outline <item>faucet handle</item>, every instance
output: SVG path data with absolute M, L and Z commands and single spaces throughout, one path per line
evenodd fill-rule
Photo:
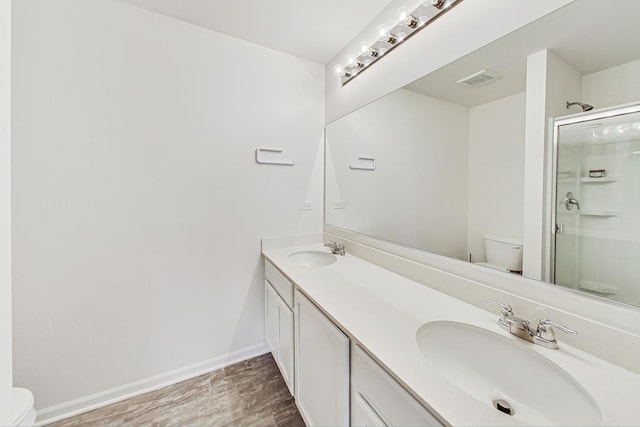
M 490 299 L 485 299 L 485 301 L 490 303 L 496 305 L 500 306 L 502 308 L 502 312 L 501 314 L 503 318 L 509 315 L 513 315 L 513 310 L 511 306 L 507 304 L 497 301 Z
M 542 318 L 539 323 L 537 331 L 542 333 L 547 332 L 547 328 L 553 335 L 553 328 L 558 329 L 568 334 L 577 334 L 577 331 L 576 331 L 558 323 L 552 321 L 547 318 Z
M 336 247 L 337 244 L 336 241 L 330 240 L 329 243 L 324 243 L 324 246 L 332 248 Z
M 522 320 L 514 316 L 513 310 L 511 306 L 507 304 L 497 301 L 489 299 L 484 299 L 489 303 L 500 306 L 502 309 L 500 317 L 497 321 L 498 325 L 503 329 L 511 333 L 515 330 L 511 328 L 513 326 Z M 518 326 L 515 327 L 518 329 Z
M 554 328 L 558 329 L 569 334 L 576 334 L 578 332 L 558 323 L 551 321 L 547 318 L 542 318 L 540 321 L 532 341 L 535 343 L 551 349 L 559 349 L 558 343 L 555 337 Z

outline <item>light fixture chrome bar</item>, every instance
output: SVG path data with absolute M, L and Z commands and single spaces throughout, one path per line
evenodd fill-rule
M 387 31 L 381 31 L 376 40 L 368 47 L 365 43 L 363 48 L 361 48 L 360 55 L 350 58 L 349 63 L 343 67 L 342 65 L 336 65 L 334 69 L 338 75 L 343 86 L 391 51 L 396 48 L 425 27 L 463 1 L 464 0 L 422 0 L 420 4 L 417 8 L 401 17 L 399 23 Z

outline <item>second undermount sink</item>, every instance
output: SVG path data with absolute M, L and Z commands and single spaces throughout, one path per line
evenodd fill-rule
M 472 397 L 501 412 L 500 416 L 506 417 L 505 421 L 512 419 L 515 424 L 575 426 L 602 425 L 602 416 L 596 403 L 589 393 L 571 376 L 559 366 L 527 347 L 527 343 L 520 343 L 484 329 L 467 324 L 447 321 L 437 321 L 424 324 L 418 329 L 416 337 L 419 348 L 432 367 L 449 382 Z
M 330 265 L 337 261 L 337 257 L 331 253 L 320 251 L 310 250 L 308 251 L 302 251 L 293 253 L 288 256 L 289 260 L 299 265 L 309 267 L 318 267 Z

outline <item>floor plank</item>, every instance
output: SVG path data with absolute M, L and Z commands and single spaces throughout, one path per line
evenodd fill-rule
M 304 427 L 304 423 L 271 354 L 265 354 L 183 382 L 48 425 L 54 427 L 99 426 L 242 426 Z

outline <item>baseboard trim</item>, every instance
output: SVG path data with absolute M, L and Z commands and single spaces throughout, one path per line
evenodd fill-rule
M 230 365 L 270 352 L 268 345 L 264 342 L 245 349 L 207 360 L 188 366 L 107 390 L 42 409 L 37 411 L 37 416 L 35 426 L 42 426 L 86 412 L 106 406 L 129 398 L 175 384 Z

